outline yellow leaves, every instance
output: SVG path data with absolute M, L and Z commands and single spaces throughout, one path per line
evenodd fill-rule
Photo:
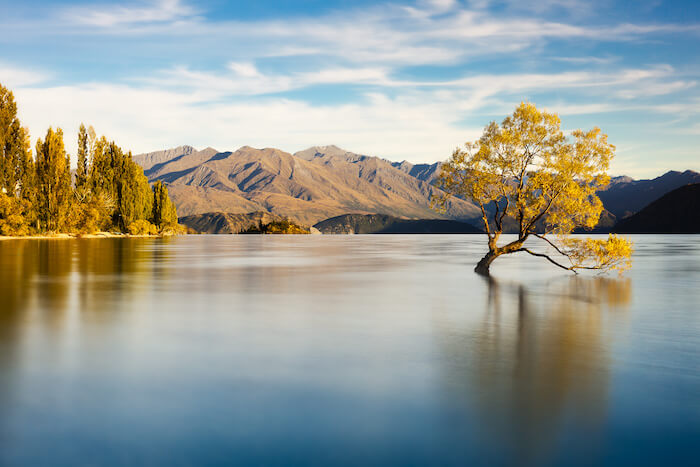
M 591 238 L 579 239 L 568 238 L 562 239 L 562 243 L 565 247 L 567 251 L 567 255 L 571 261 L 573 269 L 597 269 L 607 271 L 617 270 L 620 274 L 631 267 L 631 256 L 633 252 L 633 245 L 629 240 L 610 234 L 607 239 L 593 239 Z
M 443 166 L 437 185 L 447 193 L 436 203 L 443 206 L 451 194 L 466 198 L 484 206 L 509 205 L 509 216 L 522 218 L 523 229 L 534 229 L 538 222 L 543 222 L 559 233 L 570 232 L 579 227 L 591 228 L 595 226 L 603 209 L 595 192 L 609 182 L 609 178 L 605 172 L 614 153 L 614 147 L 607 142 L 607 136 L 597 127 L 588 131 L 576 130 L 570 142 L 560 130 L 561 121 L 556 114 L 540 111 L 532 103 L 521 103 L 511 116 L 506 117 L 500 125 L 494 122 L 488 125 L 479 141 L 465 144 L 464 149 L 457 149 Z M 519 234 L 527 235 L 530 230 L 523 230 Z
M 143 219 L 140 219 L 135 221 L 128 225 L 127 230 L 130 235 L 158 235 L 158 228 L 147 220 Z
M 26 221 L 25 214 L 29 207 L 27 202 L 8 195 L 0 191 L 0 235 L 15 236 L 23 236 L 29 234 L 29 227 Z

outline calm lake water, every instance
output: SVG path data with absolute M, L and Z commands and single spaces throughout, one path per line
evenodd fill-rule
M 471 272 L 485 245 L 483 236 L 374 236 L 192 236 L 164 239 L 0 240 L 0 465 L 71 465 L 391 464 L 530 465 L 696 465 L 700 456 L 700 236 L 635 236 L 634 268 L 623 277 L 573 277 L 527 255 L 499 259 L 492 268 L 496 281 L 489 282 Z

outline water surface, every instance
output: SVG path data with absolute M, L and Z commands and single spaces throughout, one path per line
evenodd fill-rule
M 700 236 L 635 236 L 634 269 L 624 277 L 572 277 L 533 257 L 501 258 L 493 265 L 494 281 L 487 281 L 471 272 L 484 247 L 484 237 L 470 235 L 372 235 L 363 236 L 192 236 L 160 239 L 0 240 L 0 465 L 121 465 L 302 464 L 619 465 L 692 465 L 700 455 Z

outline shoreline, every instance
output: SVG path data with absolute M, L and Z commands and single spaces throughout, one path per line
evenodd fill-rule
M 133 235 L 129 234 L 106 232 L 96 232 L 98 233 L 86 234 L 77 234 L 61 233 L 17 236 L 6 236 L 0 235 L 0 241 L 5 240 L 29 240 L 34 239 L 39 240 L 43 240 L 47 239 L 52 240 L 79 239 L 93 239 L 97 238 L 104 239 L 129 238 L 162 238 L 176 235 L 170 233 L 153 235 L 147 234 Z

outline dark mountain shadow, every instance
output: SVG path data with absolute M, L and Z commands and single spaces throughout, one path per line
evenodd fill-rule
M 695 234 L 700 233 L 700 183 L 687 185 L 672 191 L 663 196 L 632 216 L 622 220 L 612 229 L 615 233 L 644 233 L 667 234 Z
M 155 164 L 150 168 L 144 171 L 144 173 L 149 180 L 151 179 L 154 174 L 155 174 L 161 169 L 169 164 L 180 160 L 190 154 L 183 154 L 167 161 Z
M 152 181 L 158 180 L 162 181 L 166 183 L 172 183 L 176 180 L 189 174 L 201 167 L 199 165 L 194 167 L 175 172 L 171 172 L 152 178 L 154 179 L 148 179 Z
M 218 153 L 213 156 L 204 163 L 208 162 L 226 159 L 227 158 L 232 154 L 234 154 L 230 151 L 226 151 L 228 152 L 224 152 Z

